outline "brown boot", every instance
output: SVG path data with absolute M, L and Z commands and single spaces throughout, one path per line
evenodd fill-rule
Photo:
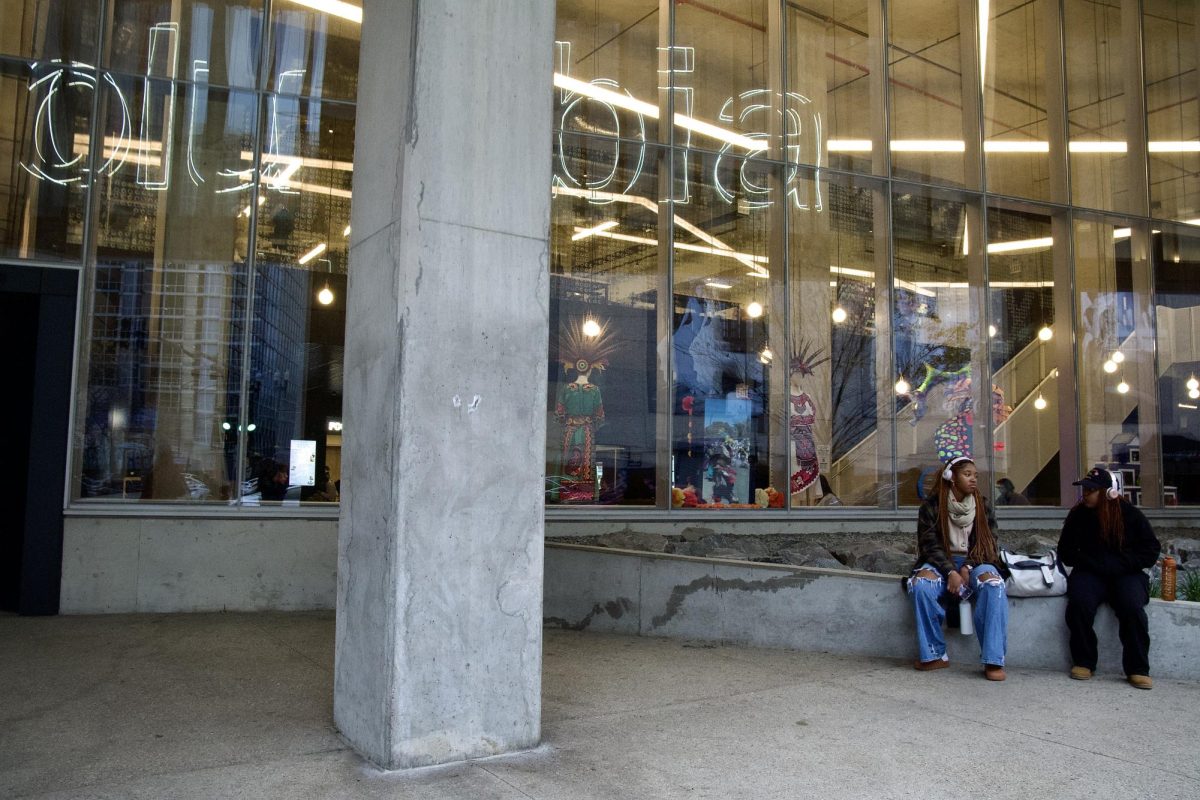
M 1153 681 L 1149 676 L 1141 675 L 1129 675 L 1127 679 L 1130 684 L 1136 688 L 1148 690 L 1153 688 Z
M 1004 681 L 1006 678 L 1006 673 L 1003 666 L 990 664 L 985 664 L 984 669 L 985 678 L 990 681 Z
M 928 661 L 916 661 L 912 664 L 914 669 L 920 671 L 931 671 L 946 668 L 950 665 L 948 659 L 935 659 Z
M 1093 671 L 1085 667 L 1073 666 L 1070 671 L 1069 675 L 1071 679 L 1083 681 L 1090 680 L 1093 676 Z

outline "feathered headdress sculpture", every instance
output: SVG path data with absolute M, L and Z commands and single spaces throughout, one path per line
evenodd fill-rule
M 599 321 L 593 317 L 585 319 L 574 317 L 569 319 L 560 327 L 559 350 L 559 359 L 565 369 L 573 369 L 582 375 L 594 369 L 604 370 L 609 364 L 609 358 L 617 348 L 608 330 L 608 323 Z
M 799 374 L 803 376 L 811 376 L 817 366 L 830 360 L 829 357 L 822 357 L 823 353 L 820 348 L 814 345 L 810 347 L 806 340 L 801 339 L 797 343 L 790 360 L 790 369 L 792 374 Z

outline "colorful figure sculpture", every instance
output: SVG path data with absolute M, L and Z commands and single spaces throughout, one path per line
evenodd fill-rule
M 574 370 L 576 376 L 574 380 L 561 386 L 556 397 L 555 416 L 562 428 L 560 459 L 561 471 L 568 480 L 586 483 L 586 496 L 592 497 L 592 474 L 597 430 L 604 423 L 605 415 L 601 389 L 591 381 L 593 371 L 607 369 L 609 357 L 615 349 L 607 331 L 607 325 L 594 319 L 570 319 L 560 330 L 559 359 L 567 373 Z M 564 485 L 565 499 L 584 499 L 573 487 Z
M 803 379 L 812 376 L 816 367 L 830 359 L 822 356 L 821 351 L 815 346 L 810 348 L 802 341 L 792 356 L 790 363 L 790 398 L 791 412 L 789 420 L 789 431 L 791 442 L 791 465 L 789 487 L 792 494 L 803 492 L 816 483 L 820 474 L 820 466 L 813 431 L 816 415 L 816 407 L 810 396 L 803 388 Z

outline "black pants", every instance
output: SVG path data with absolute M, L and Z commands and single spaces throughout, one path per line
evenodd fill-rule
M 1149 589 L 1147 576 L 1141 572 L 1106 578 L 1076 568 L 1069 577 L 1066 622 L 1070 633 L 1069 644 L 1074 665 L 1095 670 L 1098 658 L 1097 641 L 1093 626 L 1095 614 L 1100 604 L 1107 601 L 1118 619 L 1120 639 L 1123 647 L 1123 667 L 1126 675 L 1149 675 L 1149 653 L 1150 639 L 1145 608 L 1149 599 Z

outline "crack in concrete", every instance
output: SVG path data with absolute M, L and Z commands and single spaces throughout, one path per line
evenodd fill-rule
M 614 619 L 619 619 L 628 611 L 634 608 L 632 601 L 623 597 L 619 597 L 614 600 L 595 604 L 587 615 L 577 622 L 573 623 L 563 617 L 543 617 L 543 624 L 556 626 L 565 630 L 581 631 L 587 628 L 591 623 L 593 619 L 601 614 L 606 613 Z
M 710 575 L 699 578 L 687 584 L 674 586 L 667 601 L 665 612 L 652 618 L 651 627 L 656 628 L 668 622 L 677 615 L 687 597 L 699 591 L 712 590 L 719 593 L 725 591 L 774 592 L 785 588 L 802 587 L 816 579 L 805 575 L 789 574 L 762 580 L 750 581 L 742 579 L 718 578 Z

